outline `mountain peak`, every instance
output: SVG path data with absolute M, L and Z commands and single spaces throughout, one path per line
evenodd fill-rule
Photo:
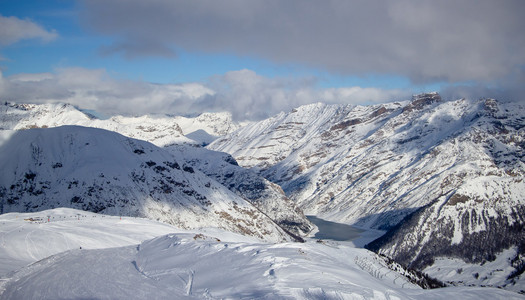
M 408 105 L 404 107 L 403 112 L 410 112 L 414 110 L 419 110 L 423 108 L 432 104 L 437 103 L 442 101 L 441 96 L 436 92 L 432 92 L 430 93 L 423 93 L 415 95 L 413 95 L 411 101 Z

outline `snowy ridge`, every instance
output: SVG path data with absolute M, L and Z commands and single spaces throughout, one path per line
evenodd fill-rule
M 233 193 L 220 184 L 185 163 L 182 158 L 174 156 L 165 150 L 146 142 L 125 137 L 116 133 L 99 129 L 73 126 L 63 126 L 55 128 L 22 130 L 16 132 L 0 147 L 0 188 L 2 212 L 28 212 L 60 207 L 68 207 L 114 215 L 127 215 L 145 217 L 173 224 L 181 228 L 216 227 L 274 242 L 291 239 L 288 235 L 270 219 L 251 204 Z
M 151 115 L 135 117 L 114 116 L 107 119 L 99 119 L 68 104 L 21 104 L 8 103 L 0 106 L 0 130 L 16 130 L 34 128 L 45 128 L 66 125 L 74 125 L 99 128 L 117 132 L 125 136 L 148 141 L 160 147 L 176 143 L 202 144 L 211 142 L 218 136 L 228 134 L 241 126 L 233 121 L 230 113 L 205 113 L 194 118 L 160 115 Z M 206 135 L 190 135 L 199 131 L 205 131 Z M 195 139 L 184 137 L 189 135 Z
M 251 168 L 264 169 L 274 165 L 287 157 L 308 142 L 308 140 L 316 135 L 318 128 L 325 126 L 326 124 L 338 110 L 351 108 L 353 106 L 348 106 L 342 108 L 336 105 L 327 105 L 320 103 L 316 103 L 300 107 L 288 114 L 282 113 L 268 119 L 242 127 L 237 131 L 223 138 L 221 138 L 208 147 L 209 149 L 226 152 L 232 154 L 241 166 Z
M 205 131 L 211 135 L 216 136 L 222 136 L 232 132 L 236 130 L 241 127 L 241 125 L 233 121 L 231 113 L 225 112 L 220 113 L 203 113 L 193 118 L 184 117 L 182 116 L 175 116 L 174 119 L 179 125 L 181 127 L 183 134 L 187 135 L 194 131 L 201 130 Z
M 222 231 L 187 232 L 145 219 L 111 217 L 67 209 L 57 209 L 38 213 L 21 214 L 13 213 L 0 216 L 0 240 L 11 245 L 24 236 L 39 237 L 49 243 L 16 243 L 19 253 L 32 253 L 49 248 L 53 255 L 37 261 L 35 256 L 32 264 L 4 276 L 0 282 L 0 299 L 170 299 L 238 299 L 406 299 L 448 299 L 452 298 L 473 299 L 523 299 L 518 294 L 498 289 L 458 287 L 445 289 L 423 290 L 412 284 L 403 276 L 388 269 L 382 259 L 371 252 L 338 244 L 325 244 L 312 241 L 305 243 L 261 244 L 247 238 Z M 120 236 L 121 247 L 114 247 L 105 240 L 110 236 Z M 23 219 L 40 216 L 52 218 L 51 222 L 31 222 Z M 93 241 L 93 247 L 77 247 L 80 240 Z M 9 253 L 8 258 L 17 257 L 17 253 Z M 153 238 L 148 237 L 156 231 L 158 236 Z M 81 215 L 79 220 L 67 218 Z M 61 252 L 62 247 L 70 250 Z M 169 235 L 164 233 L 173 230 Z

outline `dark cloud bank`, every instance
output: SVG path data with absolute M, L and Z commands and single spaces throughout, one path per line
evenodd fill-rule
M 485 82 L 502 79 L 517 72 L 522 73 L 525 62 L 525 21 L 523 17 L 525 2 L 520 0 L 511 1 L 475 0 L 451 1 L 399 0 L 359 1 L 337 0 L 315 1 L 295 0 L 279 1 L 275 0 L 177 1 L 150 1 L 134 0 L 124 1 L 91 0 L 83 2 L 83 22 L 97 32 L 116 37 L 120 43 L 107 47 L 105 51 L 120 51 L 130 56 L 151 55 L 177 55 L 173 49 L 182 48 L 191 51 L 230 53 L 259 57 L 278 62 L 290 62 L 304 64 L 346 74 L 392 74 L 406 76 L 416 83 L 443 81 L 448 82 L 478 81 Z

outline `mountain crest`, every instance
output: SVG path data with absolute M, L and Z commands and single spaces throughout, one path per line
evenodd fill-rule
M 403 108 L 403 112 L 410 112 L 414 110 L 420 110 L 427 106 L 432 105 L 430 104 L 438 103 L 442 101 L 441 97 L 437 92 L 434 92 L 430 93 L 425 93 L 414 95 L 412 97 L 411 101 L 408 105 Z

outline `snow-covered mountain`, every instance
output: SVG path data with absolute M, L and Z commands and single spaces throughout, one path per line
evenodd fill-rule
M 192 190 L 208 199 L 205 182 L 213 182 L 235 202 L 241 201 L 276 224 L 278 235 L 289 233 L 302 236 L 313 228 L 301 211 L 329 220 L 375 229 L 390 230 L 384 237 L 368 245 L 371 249 L 453 285 L 480 285 L 497 286 L 517 291 L 524 290 L 525 250 L 524 240 L 525 206 L 525 108 L 517 103 L 503 103 L 492 99 L 443 101 L 437 93 L 417 95 L 410 101 L 367 106 L 311 104 L 241 128 L 216 140 L 205 148 L 197 146 L 210 142 L 220 130 L 211 134 L 203 127 L 189 133 L 183 126 L 198 128 L 192 122 L 168 123 L 169 119 L 138 117 L 123 121 L 123 117 L 106 120 L 91 119 L 84 114 L 85 121 L 74 123 L 78 118 L 59 112 L 62 108 L 56 105 L 51 118 L 48 112 L 39 114 L 41 107 L 6 105 L 0 116 L 4 130 L 0 133 L 0 143 L 8 143 L 23 130 L 12 136 L 12 129 L 54 126 L 64 123 L 111 129 L 128 136 L 144 139 L 164 148 L 155 149 L 173 157 L 180 167 L 187 166 L 200 176 Z M 42 180 L 36 185 L 34 168 L 17 175 L 17 182 L 4 185 L 3 194 L 13 202 L 17 189 L 33 198 L 48 192 L 48 183 Z M 140 162 L 138 167 L 147 179 L 138 186 L 147 193 L 164 189 L 158 183 L 168 181 L 155 170 L 165 160 L 149 159 Z M 107 176 L 91 180 L 75 191 L 94 194 Z M 52 160 L 41 172 L 54 172 L 61 167 Z M 219 225 L 229 230 L 231 224 L 246 224 L 247 220 L 234 216 L 229 225 Z M 144 157 L 148 152 L 141 153 L 134 148 L 132 155 Z M 74 196 L 65 190 L 64 194 L 72 200 Z M 227 151 L 230 155 L 206 150 Z M 129 166 L 121 169 L 131 173 Z M 120 199 L 115 193 L 109 198 Z M 30 161 L 39 151 L 33 151 Z M 278 240 L 281 236 L 264 239 Z M 79 111 L 70 107 L 74 115 Z M 34 120 L 46 119 L 41 124 Z
M 55 127 L 65 125 L 74 125 L 99 128 L 117 132 L 129 137 L 148 141 L 160 147 L 176 143 L 201 144 L 208 144 L 219 136 L 229 133 L 240 127 L 239 123 L 233 121 L 230 113 L 204 113 L 193 118 L 163 115 L 148 115 L 135 117 L 115 116 L 105 119 L 97 118 L 88 112 L 80 110 L 70 104 L 26 104 L 6 103 L 0 106 L 0 130 L 12 130 Z
M 492 99 L 445 101 L 436 93 L 416 95 L 411 101 L 368 106 L 311 104 L 245 127 L 212 143 L 208 148 L 229 153 L 243 166 L 257 170 L 268 179 L 281 185 L 288 196 L 297 202 L 305 213 L 340 222 L 381 229 L 391 229 L 398 224 L 383 240 L 372 248 L 406 264 L 422 269 L 432 264 L 437 257 L 455 257 L 467 263 L 481 263 L 493 260 L 506 249 L 514 249 L 514 271 L 523 272 L 523 250 L 525 214 L 525 107 L 514 103 L 502 103 Z
M 174 116 L 174 121 L 178 123 L 182 130 L 183 134 L 187 135 L 198 130 L 204 130 L 209 134 L 216 137 L 225 135 L 232 132 L 241 127 L 240 123 L 233 121 L 231 113 L 225 112 L 220 113 L 203 113 L 191 118 L 187 117 L 179 116 Z
M 213 141 L 217 135 L 223 135 L 241 126 L 232 120 L 229 113 L 204 113 L 193 118 L 174 116 L 155 116 L 129 117 L 117 116 L 105 119 L 94 118 L 70 105 L 64 104 L 45 104 L 41 105 L 25 104 L 6 104 L 1 106 L 0 117 L 0 144 L 4 135 L 6 139 L 11 130 L 54 127 L 62 125 L 78 125 L 105 129 L 117 132 L 125 136 L 144 140 L 173 151 L 176 156 L 212 177 L 241 197 L 250 202 L 290 233 L 298 236 L 303 236 L 310 232 L 313 226 L 306 218 L 300 209 L 286 197 L 279 186 L 271 183 L 256 173 L 237 166 L 235 161 L 230 156 L 196 147 Z
M 0 178 L 1 212 L 28 212 L 59 207 L 68 207 L 114 215 L 142 216 L 176 225 L 181 228 L 216 227 L 274 242 L 292 238 L 261 211 L 214 180 L 194 168 L 182 159 L 148 142 L 129 138 L 113 132 L 99 129 L 74 126 L 63 126 L 54 128 L 15 131 L 0 148 Z
M 350 247 L 344 244 L 309 241 L 304 243 L 262 244 L 251 238 L 215 229 L 186 231 L 150 220 L 126 217 L 114 217 L 63 208 L 33 213 L 11 213 L 0 215 L 0 258 L 1 262 L 26 261 L 32 263 L 7 274 L 6 264 L 0 264 L 0 299 L 236 299 L 523 299 L 518 294 L 494 288 L 464 287 L 424 290 L 411 283 L 407 277 L 390 269 L 385 260 L 370 251 Z

